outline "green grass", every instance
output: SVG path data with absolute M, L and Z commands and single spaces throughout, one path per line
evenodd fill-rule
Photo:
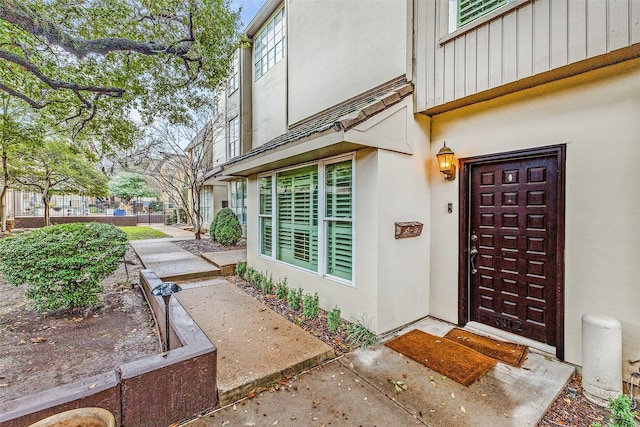
M 133 240 L 150 239 L 156 238 L 171 237 L 155 229 L 150 227 L 128 226 L 120 226 L 119 228 L 126 233 L 129 240 Z

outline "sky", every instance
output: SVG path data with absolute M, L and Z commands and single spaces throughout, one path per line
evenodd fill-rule
M 265 2 L 265 0 L 233 0 L 231 3 L 231 9 L 236 10 L 242 8 L 241 14 L 241 18 L 243 23 L 242 29 L 244 30 Z

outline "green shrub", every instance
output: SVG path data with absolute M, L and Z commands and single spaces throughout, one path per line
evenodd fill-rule
M 300 307 L 302 296 L 303 291 L 300 287 L 298 290 L 293 289 L 289 289 L 287 297 L 290 308 L 294 310 L 298 310 Z
M 275 294 L 277 299 L 282 299 L 287 298 L 288 292 L 287 278 L 285 277 L 282 281 L 277 283 Z
M 246 262 L 242 262 L 238 261 L 236 265 L 236 272 L 239 277 L 244 279 L 245 275 L 247 271 L 247 264 Z
M 271 275 L 267 280 L 267 276 L 263 276 L 263 277 L 260 288 L 262 292 L 266 295 L 271 293 L 273 290 L 273 280 Z
M 341 310 L 336 306 L 334 309 L 327 313 L 327 321 L 329 329 L 331 333 L 335 333 L 337 331 L 341 324 Z
M 631 410 L 632 406 L 631 398 L 626 395 L 622 394 L 610 402 L 609 408 L 611 412 L 610 427 L 636 427 L 633 414 Z
M 94 305 L 98 302 L 98 296 L 102 289 L 100 282 L 115 270 L 126 252 L 127 235 L 113 225 L 94 223 L 71 223 L 51 226 L 28 232 L 0 241 L 0 267 L 8 283 L 16 286 L 27 284 L 27 297 L 32 299 L 37 310 L 78 309 Z
M 177 222 L 177 215 L 175 210 L 173 210 L 167 215 L 165 215 L 165 224 L 168 225 L 176 224 Z
M 214 217 L 215 228 L 212 226 L 214 230 L 214 239 L 223 245 L 227 246 L 230 245 L 234 245 L 242 236 L 242 228 L 236 215 L 230 208 L 224 208 Z
M 306 318 L 314 318 L 317 314 L 319 310 L 319 298 L 317 292 L 313 296 L 309 294 L 305 295 L 303 299 L 303 313 Z
M 219 216 L 219 213 L 215 215 L 210 225 L 209 232 L 211 238 L 215 241 L 217 241 L 215 234 L 215 230 Z

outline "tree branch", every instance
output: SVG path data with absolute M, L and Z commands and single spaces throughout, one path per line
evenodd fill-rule
M 0 18 L 34 35 L 44 37 L 49 43 L 59 46 L 69 53 L 81 59 L 92 53 L 102 55 L 116 51 L 129 51 L 147 55 L 170 54 L 181 58 L 186 56 L 191 50 L 191 42 L 187 41 L 173 45 L 169 45 L 152 41 L 143 42 L 122 38 L 105 38 L 89 40 L 68 34 L 58 25 L 44 19 L 35 11 L 24 5 L 5 0 L 0 5 Z
M 12 96 L 22 100 L 29 104 L 32 108 L 36 109 L 40 109 L 46 106 L 48 103 L 43 103 L 32 99 L 26 95 L 11 88 L 4 84 L 0 82 L 0 90 L 5 92 Z

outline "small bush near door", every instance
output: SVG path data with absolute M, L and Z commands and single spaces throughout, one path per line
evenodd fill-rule
M 233 245 L 242 237 L 242 228 L 236 215 L 230 208 L 223 208 L 215 217 L 211 227 L 211 236 L 213 239 L 226 246 Z

